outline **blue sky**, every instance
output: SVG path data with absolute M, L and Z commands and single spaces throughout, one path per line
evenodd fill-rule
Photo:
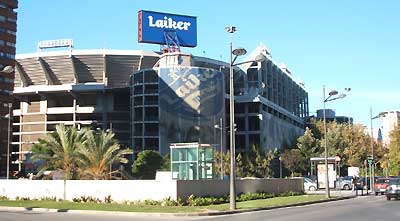
M 306 1 L 286 0 L 277 1 L 263 0 L 258 1 L 206 0 L 199 1 L 123 0 L 42 0 L 38 1 L 20 0 L 18 12 L 17 54 L 35 52 L 37 41 L 62 38 L 73 38 L 75 49 L 130 49 L 159 50 L 159 45 L 139 44 L 137 36 L 137 11 L 142 10 L 149 10 L 197 16 L 198 44 L 196 48 L 184 48 L 182 51 L 227 61 L 229 57 L 229 36 L 223 28 L 229 25 L 237 26 L 237 30 L 233 38 L 234 46 L 241 46 L 250 51 L 262 42 L 270 49 L 273 59 L 279 63 L 284 62 L 292 71 L 294 78 L 304 81 L 309 94 L 310 114 L 315 114 L 316 109 L 322 109 L 322 85 L 326 85 L 327 90 L 336 89 L 343 92 L 346 87 L 352 87 L 350 94 L 344 99 L 327 103 L 327 107 L 336 110 L 336 114 L 354 117 L 355 122 L 369 125 L 369 108 L 372 107 L 374 114 L 391 109 L 400 109 L 400 75 L 398 69 L 400 62 L 400 1 L 392 0 L 381 1 L 375 0 L 346 1 L 310 0 Z

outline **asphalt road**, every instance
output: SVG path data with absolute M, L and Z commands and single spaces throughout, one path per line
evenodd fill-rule
M 62 221 L 72 220 L 77 221 L 100 221 L 113 220 L 117 221 L 134 220 L 193 220 L 238 221 L 265 220 L 272 221 L 276 220 L 283 221 L 302 221 L 300 220 L 313 221 L 321 220 L 328 221 L 365 221 L 388 220 L 400 220 L 400 200 L 393 201 L 387 201 L 384 196 L 374 197 L 376 196 L 371 196 L 333 202 L 303 206 L 270 210 L 220 216 L 206 217 L 182 217 L 160 216 L 130 216 L 105 214 L 81 214 L 63 213 L 45 212 L 23 211 L 7 211 L 0 209 L 0 220 L 3 221 L 55 221 L 53 220 Z

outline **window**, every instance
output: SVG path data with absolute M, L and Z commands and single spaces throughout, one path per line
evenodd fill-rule
M 17 22 L 16 21 L 16 19 L 12 18 L 7 18 L 7 21 L 13 23 Z
M 141 96 L 137 96 L 139 97 L 135 97 L 134 100 L 134 106 L 139 106 L 143 105 L 143 97 Z
M 134 75 L 134 84 L 138 84 L 143 83 L 143 72 L 139 72 L 135 74 Z
M 150 71 L 143 72 L 145 73 L 144 76 L 144 82 L 147 83 L 158 83 L 158 76 L 156 72 L 152 70 Z
M 254 144 L 254 146 L 259 146 L 260 144 L 260 135 L 258 134 L 250 134 L 249 137 L 249 144 L 251 148 Z
M 245 150 L 246 148 L 246 144 L 245 146 L 246 142 L 245 135 L 236 135 L 235 138 L 235 145 L 237 150 Z
M 245 105 L 242 103 L 235 103 L 234 106 L 234 112 L 237 113 L 245 113 Z
M 144 135 L 147 136 L 158 136 L 158 124 L 156 123 L 148 123 L 143 126 L 145 126 Z
M 157 94 L 158 92 L 158 85 L 145 85 L 145 88 L 144 93 L 147 94 Z
M 10 42 L 6 42 L 6 45 L 10 47 L 15 47 L 15 43 Z M 1 41 L 0 44 L 1 46 Z M 3 42 L 4 42 L 4 41 L 3 40 Z M 3 43 L 3 45 L 4 45 L 4 44 Z
M 6 31 L 8 34 L 15 35 L 16 35 L 16 32 L 15 31 L 8 30 Z
M 158 108 L 156 107 L 149 107 L 145 109 L 145 120 L 148 121 L 158 121 Z
M 243 117 L 235 117 L 236 130 L 239 131 L 244 131 L 246 130 L 245 125 L 245 118 Z
M 252 67 L 248 69 L 247 72 L 248 77 L 248 81 L 257 81 L 258 79 L 258 69 L 253 67 Z
M 249 103 L 248 106 L 248 113 L 260 113 L 259 106 L 259 104 L 257 103 Z
M 259 117 L 257 116 L 249 116 L 248 118 L 248 122 L 249 130 L 252 131 L 256 131 L 260 130 L 260 128 Z
M 134 111 L 134 121 L 142 121 L 143 119 L 143 109 L 141 108 L 135 108 Z
M 142 124 L 135 124 L 134 127 L 134 135 L 137 136 L 142 136 L 143 133 Z

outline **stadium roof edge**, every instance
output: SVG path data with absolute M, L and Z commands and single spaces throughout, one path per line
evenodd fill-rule
M 135 55 L 152 56 L 157 57 L 161 56 L 157 53 L 153 51 L 135 50 L 125 50 L 105 49 L 88 49 L 84 50 L 66 50 L 50 51 L 30 53 L 17 54 L 15 59 L 22 59 L 34 57 L 60 56 L 67 55 L 92 55 L 90 54 L 96 55 L 100 54 L 111 55 Z

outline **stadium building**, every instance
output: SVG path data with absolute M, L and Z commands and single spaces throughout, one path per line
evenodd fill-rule
M 174 143 L 194 142 L 212 144 L 228 149 L 229 143 L 229 86 L 229 63 L 179 52 L 161 54 L 149 51 L 111 50 L 66 50 L 17 55 L 16 64 L 15 94 L 12 148 L 13 160 L 20 170 L 23 161 L 28 171 L 32 165 L 29 159 L 30 150 L 33 144 L 46 133 L 53 131 L 56 125 L 61 123 L 78 127 L 87 126 L 104 129 L 112 129 L 121 144 L 138 152 L 146 149 L 157 150 L 164 154 L 169 153 L 169 144 Z M 268 149 L 292 144 L 304 131 L 304 118 L 308 117 L 308 96 L 303 84 L 295 81 L 289 69 L 284 65 L 277 65 L 273 60 L 267 48 L 261 45 L 246 59 L 250 60 L 259 54 L 263 54 L 267 59 L 261 62 L 248 63 L 235 68 L 234 91 L 235 99 L 236 151 L 243 151 L 255 145 Z

